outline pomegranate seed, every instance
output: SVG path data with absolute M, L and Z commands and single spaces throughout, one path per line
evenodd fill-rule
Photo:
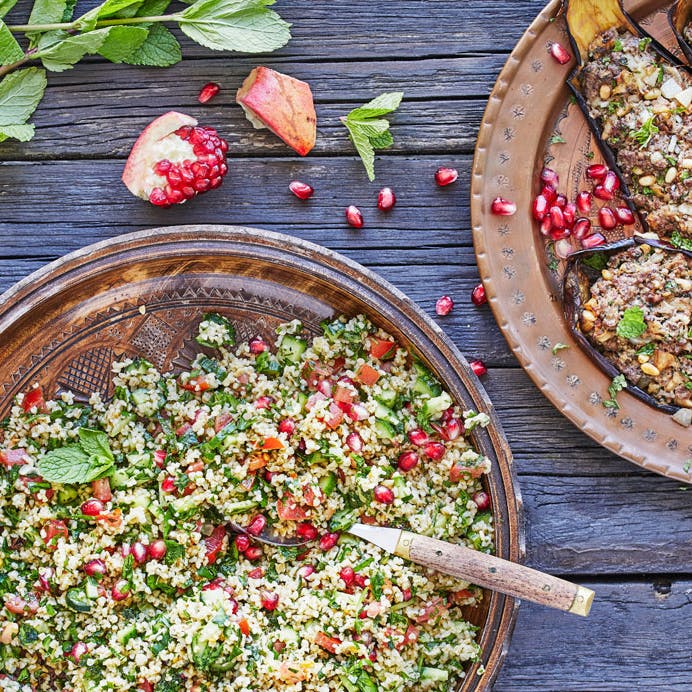
M 360 588 L 365 588 L 366 584 L 366 579 L 363 575 L 359 574 L 356 574 L 355 579 L 355 584 Z
M 432 441 L 425 445 L 423 450 L 424 454 L 429 458 L 436 461 L 441 459 L 444 455 L 446 450 L 445 445 L 439 442 L 432 442 Z
M 428 434 L 424 430 L 420 429 L 414 429 L 408 433 L 408 438 L 411 443 L 417 446 L 421 446 L 427 443 L 429 440 Z
M 229 598 L 228 600 L 231 608 L 232 614 L 236 614 L 239 608 L 239 605 L 236 599 L 232 598 Z M 227 593 L 228 593 L 228 589 L 224 589 Z
M 260 396 L 255 402 L 255 408 L 259 410 L 265 410 L 270 408 L 273 403 L 273 398 L 266 396 Z
M 327 552 L 337 545 L 339 537 L 339 533 L 328 533 L 323 535 L 320 539 L 319 544 L 320 548 L 323 552 Z
M 451 297 L 447 295 L 443 295 L 436 301 L 435 310 L 437 315 L 441 316 L 445 316 L 449 314 L 452 310 L 454 306 L 454 303 Z
M 299 576 L 305 579 L 315 573 L 315 568 L 311 565 L 304 565 L 299 568 L 298 573 Z
M 249 349 L 252 354 L 257 355 L 265 351 L 268 347 L 265 341 L 259 337 L 256 337 L 249 341 Z
M 551 207 L 549 212 L 552 225 L 553 228 L 561 229 L 564 228 L 565 224 L 564 214 L 562 208 L 556 205 Z
M 331 382 L 328 380 L 324 379 L 317 382 L 317 390 L 327 398 L 331 398 L 333 389 Z
M 627 207 L 622 206 L 616 208 L 615 211 L 616 216 L 619 222 L 624 225 L 633 225 L 635 222 L 635 218 L 633 212 Z
M 361 452 L 363 448 L 363 441 L 361 436 L 357 432 L 353 432 L 348 435 L 346 439 L 346 444 L 352 452 L 357 454 Z
M 265 528 L 267 524 L 267 518 L 263 514 L 259 514 L 254 518 L 246 528 L 247 533 L 254 536 L 259 536 Z
M 589 235 L 591 231 L 591 221 L 587 218 L 582 217 L 576 220 L 573 228 L 572 233 L 574 237 L 580 240 Z
M 607 230 L 615 228 L 618 223 L 618 221 L 614 211 L 609 207 L 603 207 L 599 209 L 598 216 L 599 223 L 601 227 Z
M 585 214 L 589 212 L 591 208 L 592 202 L 592 194 L 587 191 L 582 191 L 577 194 L 576 200 L 576 205 L 579 211 Z
M 251 546 L 245 550 L 244 555 L 245 558 L 250 561 L 254 561 L 260 559 L 262 555 L 262 548 L 259 546 Z
M 547 167 L 544 167 L 541 172 L 540 176 L 540 180 L 545 184 L 552 186 L 553 188 L 557 188 L 559 184 L 559 176 L 554 170 Z
M 284 433 L 288 435 L 292 435 L 295 431 L 296 425 L 295 421 L 291 418 L 285 418 L 280 421 L 278 427 L 279 432 Z
M 570 228 L 572 227 L 575 221 L 577 209 L 575 203 L 568 203 L 563 210 L 563 214 L 565 225 Z
M 410 601 L 412 597 L 412 593 L 411 589 L 405 588 L 406 589 L 401 589 L 402 596 L 402 600 L 405 602 Z
M 149 557 L 154 560 L 161 560 L 166 555 L 167 551 L 167 546 L 164 540 L 156 540 L 149 545 L 148 548 Z
M 540 226 L 540 230 L 541 234 L 547 236 L 553 227 L 552 222 L 551 215 L 547 214 L 542 221 Z
M 124 600 L 129 597 L 131 587 L 129 582 L 125 579 L 121 579 L 116 581 L 111 590 L 111 595 L 114 600 L 119 601 Z
M 242 534 L 235 536 L 235 544 L 238 550 L 241 554 L 246 552 L 250 546 L 251 542 L 248 536 Z
M 548 206 L 552 206 L 555 201 L 557 197 L 557 191 L 551 186 L 545 185 L 542 189 L 540 194 L 545 197 L 548 203 Z
M 474 502 L 477 506 L 479 511 L 483 511 L 489 508 L 490 504 L 490 498 L 488 494 L 484 491 L 479 491 L 474 494 L 472 498 Z
M 161 469 L 164 467 L 166 458 L 166 452 L 163 450 L 156 450 L 154 453 L 154 460 L 157 467 Z
M 268 611 L 273 611 L 278 607 L 279 601 L 279 596 L 276 592 L 263 591 L 261 594 L 261 604 L 264 609 Z
M 88 576 L 102 576 L 106 573 L 107 569 L 106 565 L 104 561 L 100 559 L 93 559 L 84 564 L 84 570 Z
M 355 572 L 353 568 L 349 566 L 345 566 L 347 567 L 342 568 L 339 575 L 342 580 L 347 587 L 353 585 L 355 581 Z
M 98 516 L 103 512 L 104 508 L 104 504 L 98 499 L 93 498 L 84 502 L 81 506 L 81 510 L 82 514 L 89 516 Z
M 198 96 L 198 101 L 203 104 L 208 102 L 220 92 L 220 86 L 216 83 L 210 82 L 203 86 Z
M 555 241 L 561 240 L 570 236 L 571 231 L 567 228 L 553 228 L 549 233 L 550 238 Z
M 561 193 L 556 196 L 554 204 L 559 207 L 559 208 L 564 209 L 568 202 L 567 197 L 563 194 Z
M 442 167 L 437 169 L 435 173 L 435 180 L 438 186 L 443 187 L 447 186 L 453 183 L 458 179 L 459 175 L 457 169 L 451 168 Z
M 509 200 L 497 196 L 491 203 L 491 210 L 494 215 L 510 216 L 515 214 L 517 209 L 516 204 Z
M 134 558 L 136 563 L 142 564 L 147 561 L 148 553 L 147 548 L 144 544 L 139 541 L 137 541 L 132 544 L 130 551 Z
M 264 575 L 264 570 L 260 567 L 259 567 L 249 571 L 247 577 L 255 579 L 259 579 L 263 577 Z
M 371 662 L 376 662 L 378 657 L 377 652 L 374 650 L 369 653 L 368 657 Z
M 594 189 L 594 196 L 599 199 L 606 201 L 612 200 L 614 196 L 614 193 L 607 191 L 602 184 L 598 184 Z
M 52 587 L 51 581 L 55 574 L 55 570 L 51 567 L 45 567 L 39 569 L 38 576 L 38 580 L 35 586 L 39 589 L 45 591 L 50 591 Z
M 604 236 L 600 233 L 595 233 L 583 239 L 581 242 L 584 249 L 592 249 L 599 246 L 604 244 L 606 241 Z
M 84 642 L 78 641 L 72 647 L 68 653 L 65 653 L 65 657 L 73 659 L 76 664 L 79 664 L 81 657 L 85 655 L 88 651 L 88 647 Z
M 312 197 L 314 193 L 314 188 L 308 184 L 302 182 L 297 180 L 293 180 L 289 185 L 289 190 L 298 198 L 302 200 L 306 200 Z
M 308 522 L 305 522 L 298 525 L 296 529 L 297 535 L 303 539 L 311 541 L 316 539 L 318 535 L 318 531 L 314 525 Z
M 130 546 L 129 542 L 125 542 L 121 544 L 120 548 L 120 552 L 123 557 L 127 557 L 130 553 Z
M 359 208 L 353 205 L 351 205 L 347 208 L 345 213 L 346 219 L 349 225 L 355 228 L 362 228 L 364 225 L 364 221 L 363 216 Z
M 554 251 L 557 257 L 561 259 L 565 259 L 571 254 L 573 250 L 571 242 L 569 239 L 562 239 L 555 242 L 554 247 Z
M 540 222 L 545 216 L 549 207 L 549 203 L 547 198 L 543 194 L 539 194 L 533 201 L 532 210 L 533 218 Z
M 396 202 L 396 198 L 395 194 L 392 189 L 388 187 L 384 187 L 379 191 L 377 205 L 380 210 L 385 211 L 389 211 L 395 206 Z
M 419 458 L 417 454 L 413 451 L 406 451 L 399 456 L 397 463 L 398 468 L 402 471 L 407 472 L 411 470 L 417 466 L 419 462 Z
M 600 182 L 604 179 L 609 170 L 607 166 L 603 164 L 591 164 L 586 170 L 586 177 L 595 181 Z
M 487 368 L 482 360 L 478 359 L 479 360 L 472 360 L 469 364 L 475 374 L 479 377 L 485 375 L 487 372 Z
M 619 179 L 617 175 L 614 171 L 609 170 L 606 175 L 602 182 L 604 190 L 610 193 L 614 193 L 620 188 L 621 184 Z
M 461 421 L 457 418 L 452 418 L 445 424 L 446 440 L 452 441 L 458 439 L 464 431 L 464 427 Z
M 172 493 L 176 491 L 175 480 L 173 477 L 169 476 L 163 480 L 161 487 L 162 491 L 166 493 Z
M 378 502 L 384 504 L 392 504 L 395 498 L 393 491 L 385 486 L 379 485 L 374 488 L 373 493 L 374 499 Z
M 549 51 L 551 55 L 558 63 L 562 65 L 566 64 L 570 61 L 572 57 L 570 53 L 561 44 L 557 42 L 553 42 L 550 46 Z
M 271 471 L 265 470 L 263 476 L 267 483 L 271 483 L 276 473 Z

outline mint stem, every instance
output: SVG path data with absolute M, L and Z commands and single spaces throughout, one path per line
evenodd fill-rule
M 174 14 L 166 15 L 144 17 L 120 18 L 98 21 L 95 28 L 99 28 L 117 25 L 126 25 L 172 21 L 177 21 L 181 15 Z M 79 26 L 80 18 L 73 22 L 65 23 L 22 25 L 12 25 L 7 27 L 12 33 L 21 33 L 42 32 L 58 30 L 68 30 L 77 28 Z
M 26 53 L 24 58 L 13 63 L 4 66 L 0 66 L 0 78 L 20 67 L 33 59 L 32 53 L 36 53 L 36 49 L 32 49 Z

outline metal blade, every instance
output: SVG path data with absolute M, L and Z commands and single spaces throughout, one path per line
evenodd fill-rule
M 388 552 L 393 553 L 397 546 L 400 537 L 402 533 L 401 529 L 392 528 L 355 523 L 348 531 L 350 533 L 368 541 Z

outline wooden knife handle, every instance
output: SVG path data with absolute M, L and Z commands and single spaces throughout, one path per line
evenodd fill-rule
M 588 615 L 594 595 L 593 591 L 586 588 L 516 563 L 477 551 L 464 546 L 450 543 L 403 530 L 394 554 L 416 563 L 502 593 L 579 615 Z

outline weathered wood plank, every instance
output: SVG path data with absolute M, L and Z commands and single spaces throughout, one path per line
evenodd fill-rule
M 494 688 L 495 692 L 525 692 L 530 689 L 542 692 L 606 692 L 640 690 L 657 690 L 669 692 L 687 692 L 690 688 L 690 649 L 692 645 L 689 622 L 692 611 L 692 580 L 675 579 L 669 580 L 611 583 L 599 581 L 585 582 L 597 595 L 589 618 L 580 618 L 529 604 L 522 604 L 507 661 Z

